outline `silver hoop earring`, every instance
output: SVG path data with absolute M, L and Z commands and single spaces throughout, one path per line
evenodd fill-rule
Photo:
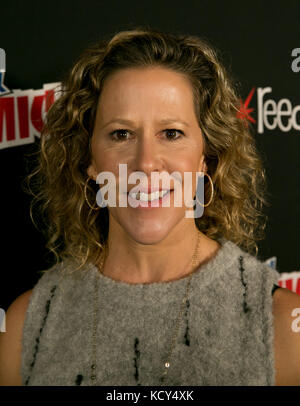
M 86 194 L 87 185 L 88 181 L 93 178 L 89 177 L 88 177 L 84 185 L 84 194 L 86 202 L 91 209 L 94 210 L 98 210 L 102 207 L 97 206 L 99 207 L 92 207 L 89 202 L 87 198 L 87 192 Z
M 196 199 L 199 204 L 203 207 L 206 207 L 210 205 L 212 201 L 214 193 L 214 188 L 212 180 L 209 174 L 207 173 L 205 173 L 204 176 L 207 175 L 209 179 L 211 186 L 212 191 L 211 194 L 209 202 L 207 204 L 203 204 L 199 202 L 197 195 L 197 192 L 196 195 Z

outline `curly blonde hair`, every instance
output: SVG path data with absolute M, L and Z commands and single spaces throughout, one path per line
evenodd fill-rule
M 110 38 L 104 38 L 86 49 L 62 82 L 61 94 L 52 105 L 47 114 L 41 136 L 35 169 L 27 176 L 25 191 L 33 196 L 30 206 L 30 215 L 35 226 L 46 236 L 46 246 L 55 256 L 57 263 L 66 258 L 78 259 L 81 268 L 87 261 L 97 263 L 102 253 L 108 234 L 109 221 L 107 207 L 94 211 L 87 205 L 84 195 L 84 185 L 87 180 L 87 169 L 91 162 L 91 148 L 90 143 L 96 115 L 97 102 L 106 78 L 114 72 L 125 68 L 158 66 L 183 74 L 189 79 L 193 92 L 195 113 L 204 138 L 204 153 L 208 171 L 214 184 L 214 195 L 212 203 L 206 208 L 202 217 L 194 220 L 198 229 L 213 240 L 222 236 L 232 241 L 248 252 L 257 255 L 257 240 L 263 239 L 267 216 L 262 211 L 263 204 L 269 204 L 266 200 L 266 178 L 261 159 L 258 154 L 250 125 L 238 117 L 240 97 L 236 85 L 225 69 L 216 51 L 207 39 L 202 39 L 196 36 L 166 33 L 146 27 L 139 27 L 132 30 L 118 32 Z M 95 202 L 96 184 L 87 186 L 87 197 L 90 202 Z M 39 228 L 35 223 L 32 215 L 35 204 L 39 205 L 40 223 Z M 210 183 L 205 182 L 206 202 L 211 194 Z

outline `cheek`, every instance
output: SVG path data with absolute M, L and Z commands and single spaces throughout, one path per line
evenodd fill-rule
M 178 171 L 181 175 L 183 183 L 184 181 L 184 174 L 192 174 L 187 176 L 193 176 L 193 180 L 196 175 L 195 174 L 198 169 L 198 161 L 192 157 L 193 156 L 187 157 L 186 156 L 177 159 L 176 164 L 175 161 L 171 171 L 171 172 L 176 171 Z
M 105 171 L 112 171 L 113 173 L 113 168 L 118 158 L 117 154 L 108 147 L 106 142 L 104 136 L 99 134 L 95 135 L 94 133 L 91 144 L 93 161 L 98 173 Z
M 106 185 L 111 184 L 108 186 L 113 188 L 112 192 L 116 191 L 116 197 L 118 197 L 119 190 L 120 186 L 119 187 L 120 183 L 127 184 L 127 180 L 123 174 L 121 167 L 119 170 L 119 164 L 123 163 L 120 157 L 116 157 L 112 154 L 106 152 L 102 152 L 101 156 L 95 158 L 95 162 L 97 174 L 97 176 L 102 173 L 106 181 L 99 183 L 99 189 Z M 109 180 L 112 174 L 113 179 Z M 105 198 L 108 197 L 106 193 Z M 106 174 L 103 173 L 106 172 Z
M 105 150 L 106 149 L 100 147 L 100 145 L 95 146 L 98 147 L 93 150 L 93 161 L 94 161 L 97 172 L 97 173 L 107 171 L 111 172 L 117 175 L 118 171 L 118 165 L 120 161 L 120 157 L 115 154 L 111 153 L 111 151 Z
M 195 193 L 197 186 L 197 178 L 196 173 L 198 170 L 199 161 L 192 156 L 192 153 L 190 157 L 185 156 L 178 160 L 177 165 L 173 165 L 171 172 L 179 172 L 181 176 L 182 187 L 182 191 L 183 195 L 194 197 L 193 196 Z

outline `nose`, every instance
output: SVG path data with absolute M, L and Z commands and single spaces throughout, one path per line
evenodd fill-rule
M 162 162 L 163 158 L 162 155 L 162 151 L 159 145 L 159 139 L 155 135 L 148 133 L 149 134 L 144 134 L 138 138 L 134 154 L 134 158 L 133 171 L 140 171 L 144 172 L 147 176 L 151 177 L 151 172 L 163 170 L 162 166 Z

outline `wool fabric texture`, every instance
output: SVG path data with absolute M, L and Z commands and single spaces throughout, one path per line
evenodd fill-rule
M 27 310 L 23 329 L 21 371 L 22 385 L 70 386 L 74 385 L 123 386 L 157 386 L 163 370 L 165 359 L 170 347 L 175 324 L 186 287 L 187 276 L 174 281 L 131 284 L 113 279 L 100 273 L 95 264 L 89 263 L 82 269 L 74 271 L 76 265 L 70 260 L 65 260 L 45 271 L 34 286 Z M 222 246 L 211 259 L 197 268 L 192 278 L 189 296 L 181 323 L 166 382 L 166 386 L 249 386 L 254 385 L 275 386 L 274 351 L 274 332 L 272 306 L 272 287 L 278 280 L 281 274 L 260 260 L 244 251 L 234 243 L 222 237 L 218 241 Z M 97 382 L 91 380 L 92 351 L 93 295 L 96 278 L 100 278 L 99 283 L 97 336 Z

